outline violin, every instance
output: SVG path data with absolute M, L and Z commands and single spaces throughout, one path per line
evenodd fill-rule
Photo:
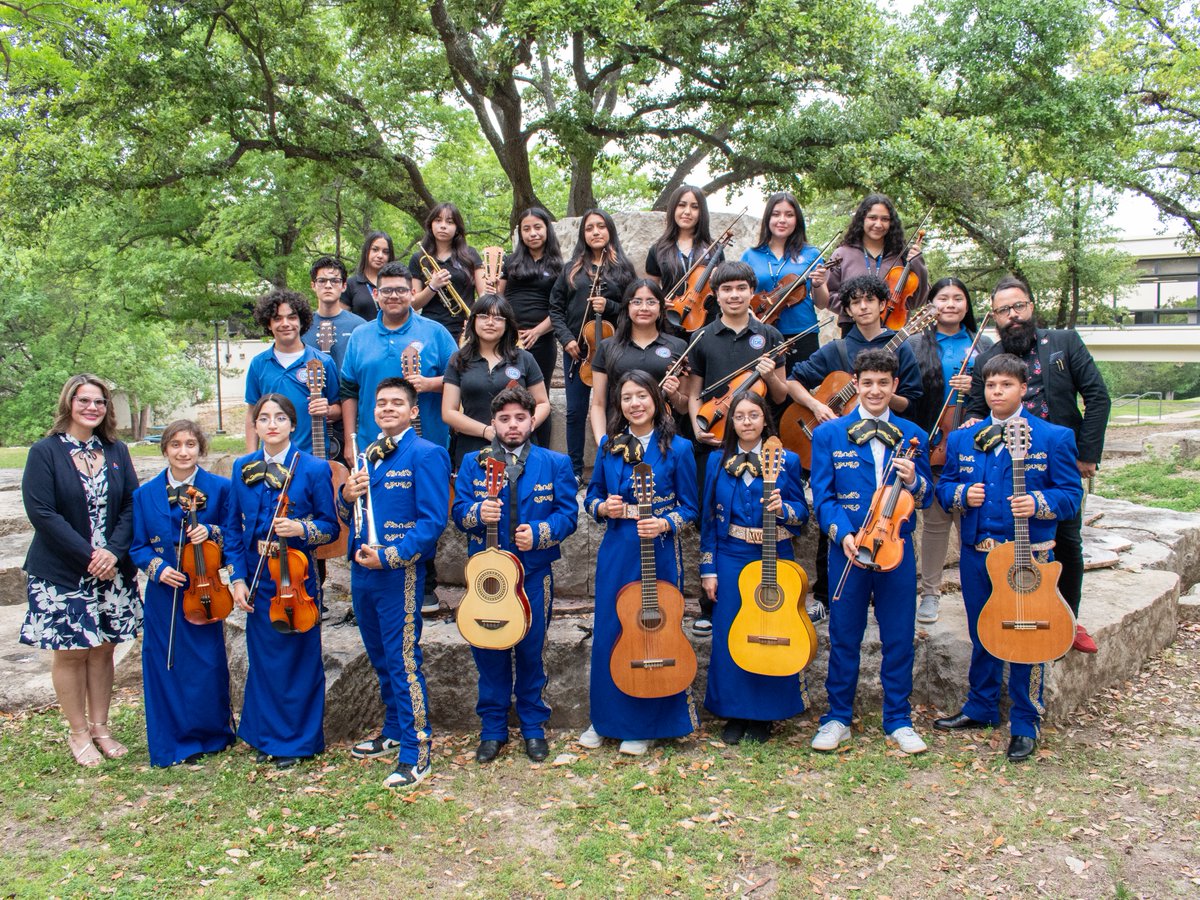
M 945 400 L 934 429 L 929 435 L 930 461 L 931 466 L 944 466 L 945 462 L 949 433 L 961 427 L 964 415 L 965 395 L 962 391 L 952 390 Z M 989 309 L 985 315 L 956 375 L 964 375 L 974 359 L 976 346 L 992 313 Z
M 808 295 L 807 283 L 809 274 L 816 265 L 812 265 L 803 275 L 790 274 L 783 277 L 771 291 L 758 292 L 752 298 L 750 304 L 752 313 L 766 324 L 774 324 L 785 310 L 804 301 Z M 841 267 L 841 257 L 834 257 L 824 263 L 826 270 L 831 272 Z
M 593 383 L 592 359 L 601 341 L 612 336 L 614 332 L 612 324 L 603 319 L 603 313 L 595 310 L 590 321 L 585 317 L 578 340 L 581 354 L 578 360 L 580 379 L 590 387 Z M 587 300 L 589 307 L 601 294 L 600 268 L 597 267 L 595 276 L 592 281 Z
M 305 587 L 309 564 L 307 556 L 302 551 L 288 547 L 286 538 L 276 533 L 267 565 L 276 590 L 270 602 L 270 622 L 277 631 L 286 634 L 308 632 L 320 622 L 320 611 Z M 286 484 L 276 511 L 276 518 L 287 515 L 291 508 Z
M 667 322 L 675 329 L 693 333 L 705 324 L 707 302 L 713 296 L 713 290 L 709 283 L 710 275 L 722 258 L 719 251 L 732 243 L 734 227 L 747 212 L 744 208 L 725 231 L 704 252 L 689 268 L 682 278 L 669 290 L 666 314 Z M 701 269 L 701 264 L 707 257 L 707 264 Z
M 215 575 L 221 568 L 222 551 L 214 540 L 206 540 L 200 543 L 190 543 L 190 554 L 185 547 L 179 557 L 180 569 L 188 578 L 188 583 L 183 592 L 183 604 L 184 616 L 190 623 L 197 625 L 211 624 L 222 620 L 229 616 L 233 607 L 233 597 L 229 586 L 218 578 L 210 579 L 210 574 Z M 189 486 L 184 497 L 180 498 L 180 505 L 185 511 L 189 531 L 198 526 L 197 510 L 203 507 L 206 497 L 193 486 Z

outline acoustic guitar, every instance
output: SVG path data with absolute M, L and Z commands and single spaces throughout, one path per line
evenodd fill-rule
M 987 555 L 986 565 L 993 591 L 980 613 L 977 626 L 980 644 L 996 658 L 1014 663 L 1034 664 L 1048 662 L 1062 657 L 1072 646 L 1076 627 L 1075 617 L 1057 587 L 1062 567 L 1060 562 L 1039 563 L 1034 560 L 1030 546 L 1028 519 L 1014 517 L 1014 541 L 996 545 Z M 1025 460 L 1030 442 L 1029 424 L 1022 418 L 1018 417 L 1005 424 L 1005 442 L 1012 459 L 1013 496 L 1025 495 Z
M 326 461 L 330 465 L 334 494 L 338 495 L 349 474 L 348 468 L 336 458 L 328 458 L 326 450 L 326 418 L 312 416 L 313 456 Z M 327 559 L 345 557 L 347 553 L 349 533 L 348 525 L 339 521 L 337 534 L 332 542 L 317 547 L 312 554 L 318 559 Z M 325 369 L 323 363 L 316 358 L 306 363 L 306 371 L 310 400 L 321 397 L 325 386 Z
M 762 449 L 762 559 L 745 565 L 738 577 L 741 605 L 730 627 L 728 638 L 729 652 L 735 664 L 747 672 L 772 676 L 789 676 L 801 672 L 816 656 L 817 636 L 804 605 L 808 584 L 806 573 L 796 562 L 777 558 L 777 513 L 766 509 L 782 466 L 784 447 L 776 436 L 764 441 Z
M 657 578 L 654 538 L 640 538 L 640 579 L 623 586 L 617 594 L 615 604 L 621 631 L 610 656 L 610 673 L 617 688 L 627 695 L 640 698 L 658 698 L 672 696 L 690 688 L 697 671 L 696 656 L 682 629 L 684 598 L 674 584 Z M 633 486 L 637 500 L 639 519 L 653 517 L 653 473 L 650 464 L 640 463 L 634 467 Z
M 804 468 L 811 469 L 812 433 L 818 423 L 814 414 L 807 407 L 794 402 L 785 409 L 780 419 L 780 433 L 784 446 L 798 455 Z M 842 416 L 853 410 L 858 404 L 857 389 L 851 372 L 835 371 L 829 373 L 812 394 L 819 401 L 830 407 L 835 416 Z M 937 310 L 930 303 L 914 311 L 906 324 L 898 330 L 883 348 L 892 353 L 911 336 L 936 321 Z
M 516 555 L 498 547 L 498 523 L 487 524 L 485 549 L 470 557 L 466 564 L 464 575 L 466 592 L 456 612 L 456 623 L 461 634 L 468 643 L 480 649 L 506 650 L 520 642 L 528 632 L 531 620 L 531 608 L 524 589 L 524 572 L 522 564 Z M 505 463 L 499 459 L 487 458 L 486 463 L 487 498 L 494 499 L 498 497 L 504 481 Z M 516 508 L 510 507 L 510 515 L 516 515 Z

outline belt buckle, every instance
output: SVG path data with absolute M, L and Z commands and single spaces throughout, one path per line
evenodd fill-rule
M 751 527 L 746 528 L 747 542 L 759 544 L 763 544 L 763 529 L 760 527 L 757 528 Z

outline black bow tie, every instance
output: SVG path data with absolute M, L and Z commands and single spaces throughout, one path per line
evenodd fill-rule
M 976 448 L 986 453 L 996 448 L 1004 439 L 1004 429 L 1002 425 L 993 423 L 986 426 L 977 433 L 974 441 Z
M 608 443 L 608 452 L 621 456 L 626 463 L 633 465 L 643 462 L 643 447 L 641 441 L 630 433 L 623 433 Z
M 278 463 L 273 461 L 268 463 L 264 458 L 244 465 L 241 472 L 242 481 L 247 485 L 254 485 L 264 480 L 268 486 L 276 490 L 282 490 L 287 479 L 287 469 Z
M 877 439 L 887 446 L 894 449 L 903 438 L 903 434 L 898 427 L 889 422 L 872 419 L 861 419 L 850 427 L 847 433 L 851 441 L 860 446 L 866 444 L 872 439 Z
M 736 478 L 748 472 L 752 478 L 761 477 L 761 461 L 759 455 L 752 451 L 737 454 L 726 459 L 724 463 L 725 472 Z
M 393 452 L 395 451 L 398 445 L 396 439 L 391 436 L 384 436 L 368 445 L 365 451 L 365 455 L 368 462 L 382 461 Z
M 196 491 L 194 500 L 189 496 L 188 492 L 192 485 L 182 484 L 177 487 L 167 486 L 167 499 L 169 505 L 193 506 L 198 511 L 205 508 L 207 498 L 201 491 Z

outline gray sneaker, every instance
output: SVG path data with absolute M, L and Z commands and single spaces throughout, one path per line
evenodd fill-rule
M 925 595 L 921 599 L 918 605 L 916 613 L 916 622 L 922 624 L 931 624 L 936 623 L 939 617 L 939 597 L 932 595 Z

